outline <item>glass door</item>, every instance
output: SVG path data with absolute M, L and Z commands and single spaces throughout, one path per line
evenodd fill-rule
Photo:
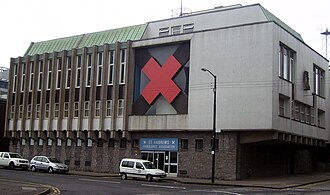
M 165 168 L 165 172 L 170 176 L 175 176 L 175 177 L 177 176 L 178 168 L 178 153 L 176 152 L 172 152 L 166 151 L 165 154 L 165 164 L 164 162 Z

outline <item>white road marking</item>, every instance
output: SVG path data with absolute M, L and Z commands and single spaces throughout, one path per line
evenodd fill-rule
M 151 187 L 165 188 L 172 189 L 181 189 L 185 190 L 186 188 L 185 187 L 181 187 L 169 186 L 156 185 L 148 184 L 141 184 L 142 186 Z
M 197 192 L 212 193 L 220 193 L 224 194 L 237 195 L 243 195 L 238 193 L 233 192 L 218 190 L 189 190 L 189 192 Z
M 37 189 L 38 188 L 32 187 L 22 187 L 22 191 L 23 190 L 36 191 Z
M 77 180 L 84 181 L 99 182 L 104 183 L 108 183 L 119 184 L 122 182 L 108 181 L 100 180 L 88 179 L 80 178 Z

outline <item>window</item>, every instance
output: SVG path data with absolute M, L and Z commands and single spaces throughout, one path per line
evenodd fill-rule
M 103 147 L 103 139 L 99 138 L 97 140 L 97 147 Z
M 88 54 L 87 57 L 87 63 L 86 78 L 86 87 L 90 87 L 91 83 L 91 79 L 92 75 L 91 73 L 92 67 L 92 54 Z
M 49 118 L 49 103 L 46 103 L 45 106 L 45 118 Z
M 38 85 L 38 89 L 39 91 L 42 89 L 42 85 L 43 77 L 42 79 L 43 73 L 43 61 L 40 60 L 39 63 L 39 70 Z
M 294 101 L 292 105 L 292 114 L 293 114 L 292 118 L 295 120 L 300 122 L 314 125 L 314 108 L 311 106 L 298 101 Z
M 325 71 L 319 67 L 315 65 L 314 66 L 314 93 L 319 96 L 324 97 L 325 93 Z
M 15 110 L 15 106 L 13 105 L 11 106 L 10 119 L 13 119 L 14 118 Z
M 82 57 L 81 55 L 77 55 L 76 58 L 76 79 L 75 77 L 76 81 L 75 79 L 76 88 L 80 87 L 81 75 L 81 69 L 82 61 Z
M 171 34 L 173 35 L 180 34 L 181 28 L 181 26 L 173 26 L 171 29 Z
M 87 117 L 89 116 L 89 102 L 86 101 L 84 105 L 84 116 Z
M 114 147 L 114 139 L 112 138 L 110 138 L 109 141 L 108 145 L 109 144 L 108 146 L 110 147 Z
M 65 102 L 64 105 L 64 118 L 67 118 L 69 114 L 69 102 Z
M 124 149 L 125 147 L 126 149 L 126 139 L 121 139 L 120 142 L 120 148 Z
M 35 140 L 32 138 L 30 138 L 30 144 L 31 146 L 35 145 Z
M 143 165 L 141 163 L 137 162 L 136 163 L 136 168 L 139 169 L 143 169 Z
M 195 142 L 195 150 L 201 151 L 202 149 L 203 151 L 203 139 L 196 139 Z
M 279 96 L 279 115 L 285 117 L 289 117 L 290 115 L 290 98 L 281 94 Z
M 194 24 L 192 22 L 191 24 L 187 24 L 183 25 L 183 33 L 186 33 L 193 32 L 194 28 Z
M 87 145 L 85 146 L 89 147 L 92 147 L 93 143 L 92 139 L 87 139 Z
M 101 106 L 101 101 L 95 101 L 95 116 L 98 117 L 100 116 L 100 106 L 101 108 L 100 104 Z
M 32 62 L 30 62 L 30 76 L 29 87 L 29 91 L 32 91 L 33 87 L 34 75 L 34 63 Z
M 168 36 L 169 34 L 169 27 L 164 27 L 166 28 L 160 28 L 159 31 L 159 35 L 160 37 L 164 36 Z
M 74 117 L 77 118 L 78 118 L 79 114 L 79 102 L 74 102 Z
M 57 60 L 56 66 L 57 70 L 56 79 L 56 89 L 60 89 L 61 83 L 61 78 L 62 64 L 62 60 L 63 59 L 59 58 Z
M 111 85 L 113 84 L 114 70 L 114 63 L 115 51 L 109 51 L 109 68 L 108 72 L 109 70 L 108 77 L 108 84 Z
M 70 88 L 71 76 L 71 58 L 69 55 L 66 59 L 67 68 L 66 71 L 66 88 Z
M 22 63 L 22 73 L 21 77 L 22 75 L 21 80 L 21 92 L 24 92 L 25 84 L 26 70 L 25 71 L 26 67 L 26 63 Z
M 47 140 L 47 144 L 48 146 L 52 146 L 53 144 L 53 140 L 49 138 Z
M 30 103 L 27 107 L 27 119 L 30 119 L 31 117 L 32 106 Z
M 119 99 L 118 102 L 118 111 L 117 116 L 123 116 L 124 108 L 124 99 Z
M 295 52 L 286 46 L 282 44 L 280 44 L 279 59 L 279 77 L 280 77 L 291 82 L 293 78 L 294 65 L 295 61 Z
M 62 144 L 62 140 L 58 138 L 57 139 L 57 143 L 56 144 L 57 146 L 61 146 Z
M 39 119 L 40 117 L 40 104 L 36 104 L 36 118 Z
M 119 84 L 125 84 L 126 66 L 126 49 L 122 49 L 124 50 L 121 50 L 120 59 L 121 59 L 120 64 L 120 73 Z
M 188 147 L 188 139 L 181 139 L 181 149 L 186 149 L 187 151 Z
M 43 146 L 44 144 L 44 140 L 40 138 L 38 140 L 38 144 L 39 146 Z
M 24 146 L 26 145 L 26 139 L 22 138 L 21 139 L 21 145 Z
M 112 112 L 111 113 L 112 109 L 112 100 L 107 100 L 106 103 L 106 116 L 111 116 Z
M 325 128 L 325 112 L 324 111 L 319 109 L 318 112 L 318 127 Z
M 13 68 L 14 68 L 14 72 L 13 87 L 13 93 L 15 93 L 17 88 L 17 76 L 18 72 L 17 74 L 18 65 L 16 63 Z
M 102 78 L 103 62 L 103 54 L 104 53 L 100 52 L 96 55 L 98 56 L 97 61 L 98 59 L 97 66 L 97 81 L 96 85 L 99 86 L 103 85 L 102 84 Z
M 66 142 L 66 146 L 72 146 L 72 140 L 68 138 L 67 138 Z
M 19 118 L 22 119 L 23 117 L 23 105 L 20 105 L 19 108 Z
M 132 139 L 132 148 L 139 148 L 139 139 Z
M 54 107 L 55 105 L 54 113 L 54 117 L 57 118 L 59 117 L 59 103 L 55 103 Z
M 78 138 L 77 137 L 76 146 L 80 147 L 81 145 L 82 147 L 82 140 Z
M 48 67 L 47 82 L 47 89 L 51 89 L 52 74 L 52 59 L 49 59 L 47 64 L 49 65 L 47 65 Z

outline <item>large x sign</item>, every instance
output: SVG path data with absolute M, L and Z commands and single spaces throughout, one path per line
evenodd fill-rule
M 152 56 L 142 70 L 150 80 L 146 87 L 142 90 L 142 95 L 146 101 L 151 105 L 160 92 L 168 102 L 171 103 L 179 93 L 181 91 L 179 87 L 173 82 L 172 78 L 177 72 L 180 69 L 181 65 L 172 54 L 163 65 L 164 66 L 160 66 L 156 60 Z

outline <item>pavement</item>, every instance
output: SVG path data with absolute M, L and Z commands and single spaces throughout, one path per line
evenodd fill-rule
M 210 179 L 196 179 L 192 178 L 172 177 L 168 177 L 163 181 L 168 182 L 174 182 L 186 184 L 218 185 L 226 186 L 247 187 L 267 188 L 276 189 L 282 189 L 298 187 L 304 186 L 326 181 L 330 181 L 330 172 L 315 172 L 307 174 L 301 174 L 286 176 L 249 179 L 235 181 L 215 180 L 215 183 L 213 184 Z M 58 190 L 56 187 L 34 183 L 16 181 L 12 180 L 0 179 L 0 192 L 6 192 L 6 194 L 13 194 L 17 195 L 24 194 L 37 194 L 41 195 L 48 194 L 58 194 Z M 75 175 L 95 177 L 110 178 L 120 178 L 119 174 L 99 173 L 91 172 L 75 171 L 71 171 L 67 174 Z

